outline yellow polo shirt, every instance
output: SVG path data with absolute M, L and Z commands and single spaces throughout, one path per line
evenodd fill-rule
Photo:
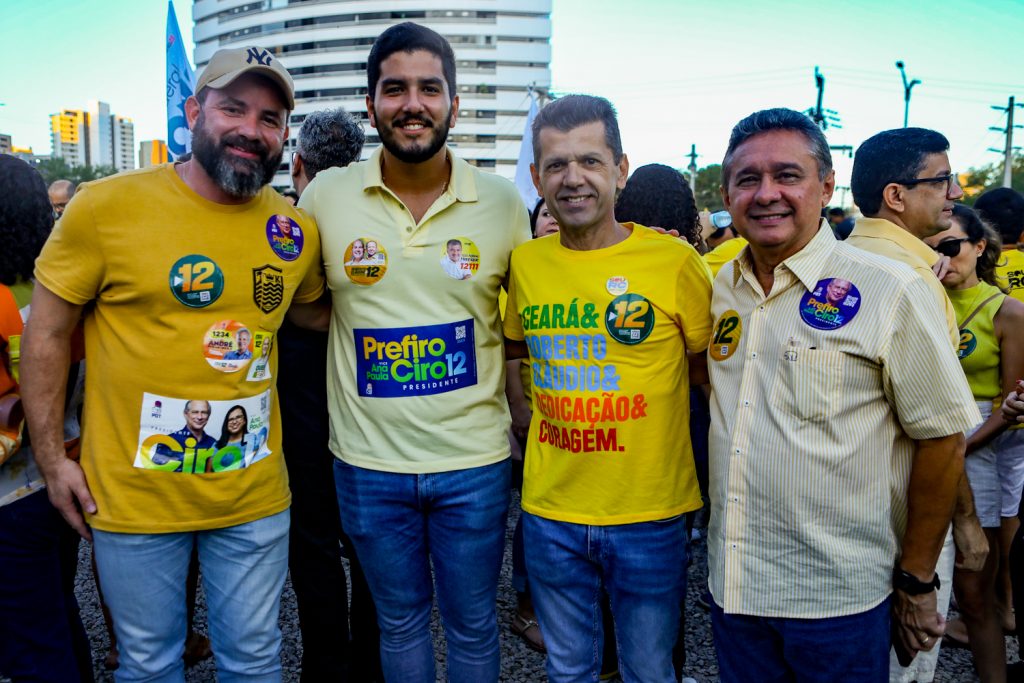
M 749 242 L 741 237 L 737 237 L 720 244 L 709 252 L 704 254 L 702 258 L 711 271 L 712 278 L 716 277 L 718 273 L 724 265 L 735 258 Z
M 723 267 L 714 285 L 712 307 L 714 323 L 709 359 L 711 381 L 710 492 L 713 509 L 709 534 L 709 586 L 716 601 L 728 613 L 791 618 L 822 618 L 859 613 L 880 604 L 891 591 L 891 572 L 898 558 L 907 514 L 906 496 L 916 440 L 942 437 L 974 427 L 981 419 L 937 308 L 918 304 L 930 296 L 928 287 L 906 266 L 838 242 L 825 223 L 808 245 L 776 267 L 773 289 L 766 298 L 746 256 Z
M 300 205 L 321 223 L 324 267 L 333 307 L 329 339 L 328 388 L 332 453 L 349 464 L 375 470 L 410 473 L 442 472 L 492 464 L 510 455 L 506 433 L 510 422 L 504 391 L 504 354 L 498 300 L 513 248 L 531 237 L 526 209 L 514 186 L 505 179 L 478 170 L 449 153 L 452 171 L 448 187 L 417 223 L 403 203 L 382 183 L 380 148 L 368 160 L 343 169 L 330 169 L 319 174 L 303 193 Z
M 893 223 L 885 219 L 861 217 L 857 219 L 854 230 L 845 241 L 852 246 L 904 263 L 914 269 L 922 278 L 932 292 L 935 299 L 943 309 L 954 348 L 959 346 L 960 336 L 955 312 L 944 287 L 931 269 L 940 257 L 937 253 L 921 240 Z

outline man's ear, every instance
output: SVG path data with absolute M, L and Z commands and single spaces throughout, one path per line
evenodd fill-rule
M 882 204 L 890 210 L 896 213 L 903 213 L 906 208 L 904 195 L 905 187 L 897 183 L 890 183 L 882 189 Z
M 190 131 L 194 129 L 195 124 L 198 119 L 201 112 L 201 106 L 198 100 L 195 96 L 191 96 L 186 99 L 184 110 L 188 127 Z

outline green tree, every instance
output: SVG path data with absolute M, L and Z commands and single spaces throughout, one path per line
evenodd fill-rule
M 964 202 L 973 205 L 974 201 L 985 191 L 1002 186 L 1003 180 L 1003 162 L 995 162 L 976 168 L 971 168 L 966 172 L 960 174 L 960 180 L 965 193 Z M 1019 192 L 1024 193 L 1024 155 L 1017 154 L 1012 160 L 1011 181 L 1011 187 Z
M 712 164 L 697 171 L 695 186 L 695 199 L 698 210 L 701 211 L 706 209 L 713 212 L 724 209 L 724 204 L 719 190 L 721 182 L 721 164 Z
M 77 185 L 117 173 L 117 168 L 108 165 L 71 167 L 63 158 L 55 157 L 40 162 L 37 167 L 47 185 L 57 180 L 62 179 L 70 180 Z

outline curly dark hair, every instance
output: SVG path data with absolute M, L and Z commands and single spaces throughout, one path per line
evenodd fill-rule
M 54 218 L 45 183 L 40 173 L 25 161 L 7 154 L 0 154 L 0 187 L 4 188 L 0 195 L 0 242 L 4 245 L 0 252 L 0 283 L 11 286 L 19 279 L 27 280 L 32 277 L 35 260 L 54 226 Z
M 617 201 L 615 209 L 616 220 L 620 222 L 634 222 L 646 226 L 660 227 L 667 230 L 674 229 L 695 248 L 700 242 L 699 216 L 694 197 L 687 181 L 679 171 L 662 164 L 648 164 L 635 170 L 628 180 Z

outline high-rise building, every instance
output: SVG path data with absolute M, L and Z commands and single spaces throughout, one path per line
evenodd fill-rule
M 93 100 L 88 111 L 66 109 L 59 114 L 51 115 L 52 156 L 62 158 L 71 166 L 113 166 L 119 171 L 135 169 L 134 136 L 134 127 L 131 119 L 110 113 L 109 104 Z
M 64 109 L 58 114 L 51 115 L 51 131 L 52 157 L 61 158 L 71 167 L 90 165 L 88 112 L 78 110 Z
M 341 107 L 366 120 L 366 59 L 374 38 L 391 25 L 411 20 L 437 30 L 449 40 L 456 54 L 460 116 L 448 139 L 454 153 L 479 166 L 513 178 L 530 101 L 530 87 L 544 93 L 550 85 L 551 0 L 248 0 L 194 0 L 193 13 L 194 61 L 198 73 L 217 49 L 255 44 L 274 53 L 293 76 L 296 93 L 296 108 L 290 121 L 293 139 L 307 113 L 315 110 Z M 364 157 L 380 143 L 375 131 L 366 123 L 367 142 Z M 288 185 L 288 154 L 274 184 Z
M 0 134 L 0 154 L 11 154 L 13 148 L 12 137 L 7 134 Z
M 163 140 L 158 139 L 154 140 L 140 141 L 138 168 L 144 168 L 168 162 L 168 149 L 166 144 Z

